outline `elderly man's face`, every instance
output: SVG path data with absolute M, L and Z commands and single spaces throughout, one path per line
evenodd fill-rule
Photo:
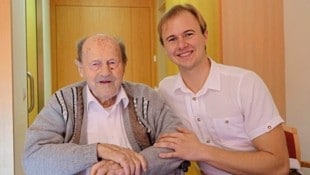
M 120 48 L 116 40 L 112 38 L 105 36 L 100 35 L 96 35 L 87 39 L 84 44 L 82 50 L 82 61 L 79 65 L 79 70 L 81 77 L 85 79 L 90 89 L 94 96 L 98 99 L 101 104 L 117 95 L 120 89 L 124 74 L 125 66 L 122 61 Z

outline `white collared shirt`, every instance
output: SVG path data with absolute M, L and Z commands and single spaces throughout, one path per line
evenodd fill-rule
M 121 87 L 120 91 L 117 96 L 115 104 L 108 108 L 104 108 L 93 95 L 90 90 L 87 85 L 87 144 L 96 143 L 107 143 L 117 145 L 122 147 L 131 148 L 128 138 L 126 134 L 123 122 L 123 115 L 122 110 L 128 106 L 129 100 L 123 88 Z M 90 174 L 90 167 L 83 173 L 86 175 Z
M 123 88 L 121 87 L 120 91 L 117 96 L 115 104 L 108 108 L 103 108 L 102 106 L 90 91 L 87 85 L 87 144 L 94 143 L 106 143 L 113 144 L 127 148 L 131 148 L 131 147 L 126 134 L 123 122 L 123 115 L 122 110 L 128 106 L 128 98 Z
M 273 101 L 272 97 L 263 81 L 253 72 L 235 67 L 218 64 L 211 59 L 211 67 L 208 78 L 201 90 L 195 94 L 187 88 L 179 74 L 165 78 L 160 82 L 158 90 L 161 95 L 176 114 L 188 122 L 184 125 L 189 125 L 196 133 L 201 142 L 207 144 L 227 149 L 245 151 L 255 150 L 251 140 L 269 131 L 279 124 L 283 122 Z M 223 171 L 219 170 L 204 163 L 198 162 L 202 170 L 208 174 L 228 174 Z

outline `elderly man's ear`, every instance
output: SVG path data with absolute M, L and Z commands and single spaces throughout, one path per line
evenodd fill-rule
M 75 59 L 75 63 L 77 67 L 78 71 L 80 75 L 80 77 L 82 77 L 83 79 L 84 76 L 82 68 L 82 65 L 80 61 L 76 60 Z

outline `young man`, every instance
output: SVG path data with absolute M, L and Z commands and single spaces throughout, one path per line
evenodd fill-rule
M 158 89 L 169 105 L 177 115 L 188 121 L 187 125 L 193 130 L 178 128 L 178 132 L 161 135 L 160 139 L 155 145 L 156 147 L 171 148 L 173 152 L 159 154 L 163 158 L 180 158 L 197 162 L 204 174 L 216 175 L 235 174 L 288 174 L 288 154 L 283 131 L 281 125 L 283 121 L 264 82 L 252 71 L 216 63 L 206 54 L 206 44 L 208 36 L 207 25 L 200 13 L 191 5 L 187 4 L 183 5 L 177 5 L 169 10 L 161 19 L 158 26 L 160 41 L 171 61 L 178 66 L 179 74 L 166 78 L 161 81 Z
M 78 46 L 78 57 L 76 62 L 80 74 L 84 81 L 62 88 L 53 95 L 45 107 L 41 110 L 36 119 L 27 132 L 24 159 L 24 166 L 26 174 L 32 175 L 65 174 L 81 174 L 85 175 L 118 174 L 132 175 L 147 174 L 174 174 L 180 172 L 178 168 L 182 161 L 181 159 L 160 159 L 157 154 L 172 151 L 165 148 L 156 148 L 152 146 L 161 133 L 176 131 L 176 127 L 182 125 L 180 119 L 171 113 L 163 101 L 155 91 L 147 86 L 123 81 L 127 58 L 124 45 L 115 38 L 104 34 L 96 34 L 81 40 Z

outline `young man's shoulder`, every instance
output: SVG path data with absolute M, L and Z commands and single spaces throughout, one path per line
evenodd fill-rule
M 159 88 L 163 88 L 167 87 L 170 88 L 174 86 L 177 82 L 178 78 L 178 75 L 171 75 L 173 76 L 168 76 L 162 79 L 159 83 Z

